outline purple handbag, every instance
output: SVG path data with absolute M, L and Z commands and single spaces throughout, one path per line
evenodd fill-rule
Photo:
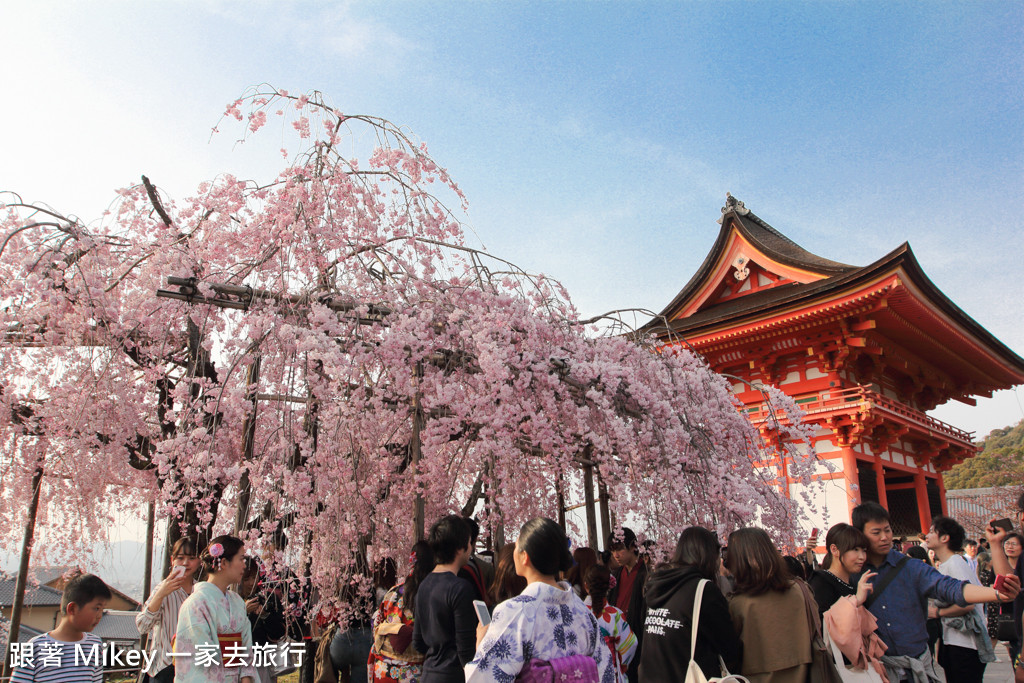
M 516 678 L 517 683 L 599 683 L 596 661 L 589 655 L 571 655 L 550 660 L 532 659 L 526 664 Z

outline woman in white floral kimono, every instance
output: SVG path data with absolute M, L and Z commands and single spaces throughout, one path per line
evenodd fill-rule
M 572 561 L 564 531 L 551 519 L 536 518 L 523 525 L 514 553 L 516 572 L 527 580 L 527 587 L 520 595 L 497 605 L 490 625 L 478 627 L 476 657 L 465 667 L 466 683 L 511 683 L 534 662 L 540 661 L 556 663 L 561 658 L 579 654 L 591 659 L 596 666 L 572 666 L 569 678 L 575 683 L 599 682 L 612 683 L 616 681 L 615 665 L 608 648 L 600 635 L 597 620 L 567 583 L 555 581 L 555 575 L 570 568 Z
M 181 605 L 174 645 L 175 683 L 253 683 L 256 676 L 254 657 L 260 654 L 254 652 L 250 624 L 243 599 L 236 593 L 228 590 L 229 586 L 241 582 L 245 568 L 244 545 L 240 539 L 227 535 L 217 537 L 200 556 L 207 573 L 207 580 L 196 585 L 192 593 Z

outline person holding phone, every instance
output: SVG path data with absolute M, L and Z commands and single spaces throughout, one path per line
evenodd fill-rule
M 927 614 L 924 608 L 929 598 L 962 607 L 972 604 L 1015 598 L 1020 590 L 1020 581 L 1014 578 L 1000 591 L 945 576 L 929 565 L 913 561 L 893 548 L 893 534 L 888 510 L 877 502 L 869 501 L 856 506 L 851 513 L 852 523 L 866 535 L 869 544 L 865 569 L 876 573 L 869 610 L 878 620 L 879 636 L 888 648 L 882 659 L 891 683 L 904 680 L 917 681 L 941 681 L 943 677 L 936 671 L 928 645 Z
M 1024 545 L 1024 536 L 1016 531 L 1011 531 L 1005 538 L 1002 545 L 1005 556 L 1016 573 L 1021 564 L 1022 545 Z M 1012 667 L 1021 652 L 1021 646 L 1020 633 L 1015 630 L 1015 637 L 1007 641 L 1007 649 Z M 999 620 L 1013 619 L 1015 608 L 1015 603 L 1002 603 L 999 607 Z M 1005 581 L 1005 577 L 997 576 L 994 582 Z
M 997 581 L 1000 575 L 1015 575 L 1019 581 L 1024 582 L 1024 562 L 1018 561 L 1014 567 L 1006 556 L 1003 542 L 1013 529 L 1015 520 L 1017 528 L 1024 527 L 1024 492 L 1018 498 L 1017 502 L 1016 519 L 993 520 L 989 525 L 986 531 L 986 537 L 989 542 L 993 568 Z M 1010 654 L 1011 658 L 1011 666 L 1020 667 L 1020 644 L 1024 636 L 1022 629 L 1022 618 L 1024 618 L 1024 595 L 1018 594 L 1013 601 L 1013 622 L 1015 626 L 1016 646 Z
M 169 654 L 172 650 L 172 640 L 176 632 L 180 607 L 192 593 L 201 564 L 195 539 L 181 538 L 173 546 L 171 554 L 172 565 L 167 577 L 154 589 L 144 609 L 137 614 L 136 622 L 140 635 L 150 634 L 148 645 L 154 656 L 149 670 L 140 672 L 139 681 L 143 683 L 150 681 L 161 683 L 172 683 L 174 676 L 174 665 Z
M 591 683 L 615 681 L 616 672 L 611 653 L 600 635 L 597 619 L 578 597 L 568 583 L 556 581 L 556 574 L 573 566 L 567 537 L 559 525 L 548 518 L 534 518 L 522 526 L 514 554 L 516 572 L 527 580 L 527 586 L 521 595 L 496 606 L 489 625 L 480 624 L 477 629 L 477 646 L 475 656 L 465 667 L 466 683 L 491 683 L 495 681 L 512 681 L 521 673 L 546 662 L 556 673 L 561 666 L 571 662 L 574 683 Z

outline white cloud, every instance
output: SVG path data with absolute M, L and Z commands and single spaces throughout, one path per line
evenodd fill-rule
M 266 37 L 272 40 L 274 35 L 301 54 L 321 56 L 323 50 L 349 61 L 372 59 L 378 64 L 396 65 L 423 51 L 422 45 L 375 19 L 359 16 L 354 3 L 328 3 L 322 6 L 309 3 L 265 2 L 261 3 L 214 3 L 207 10 L 237 25 L 265 28 L 272 27 Z

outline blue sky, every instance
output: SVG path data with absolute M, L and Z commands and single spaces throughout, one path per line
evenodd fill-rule
M 244 177 L 267 178 L 279 158 L 208 136 L 225 105 L 252 84 L 267 82 L 294 92 L 319 89 L 345 112 L 380 115 L 410 128 L 451 172 L 469 197 L 471 227 L 491 252 L 563 280 L 584 315 L 633 306 L 660 310 L 687 281 L 713 243 L 726 190 L 803 247 L 830 258 L 863 266 L 908 240 L 930 277 L 960 306 L 1020 354 L 1024 352 L 1015 258 L 1024 246 L 1021 212 L 1024 184 L 1024 13 L 1012 2 L 475 3 L 95 2 L 7 4 L 0 46 L 4 86 L 0 120 L 0 186 L 89 219 L 97 218 L 119 188 L 146 174 L 173 196 L 186 197 L 199 182 L 226 170 Z M 935 415 L 982 434 L 1024 417 L 1018 392 L 1005 392 L 975 408 L 944 406 Z

